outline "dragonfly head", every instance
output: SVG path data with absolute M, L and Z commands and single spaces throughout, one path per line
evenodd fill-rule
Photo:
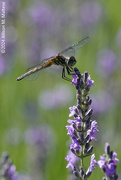
M 71 65 L 71 67 L 75 65 L 77 61 L 76 60 L 74 56 L 71 56 L 68 60 L 68 62 L 67 62 L 70 67 Z

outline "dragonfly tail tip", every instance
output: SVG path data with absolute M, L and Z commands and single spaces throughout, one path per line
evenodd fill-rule
M 18 77 L 16 80 L 17 81 L 18 81 L 22 80 Z

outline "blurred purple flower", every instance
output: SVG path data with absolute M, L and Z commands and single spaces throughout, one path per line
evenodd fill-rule
M 46 125 L 41 125 L 41 127 L 34 127 L 26 130 L 24 135 L 26 143 L 31 144 L 29 145 L 33 145 L 37 144 L 41 146 L 43 148 L 47 148 L 48 146 L 52 146 L 52 142 L 55 143 L 53 142 L 54 140 L 54 135 L 50 127 Z M 53 141 L 52 140 L 50 145 L 50 139 L 53 139 Z
M 73 98 L 71 89 L 66 85 L 64 84 L 60 84 L 56 86 L 55 89 L 51 90 L 44 90 L 39 96 L 39 103 L 43 108 L 47 109 L 51 109 L 55 108 L 54 109 L 64 105 L 64 106 L 69 103 L 72 99 Z
M 52 26 L 54 22 L 53 23 L 53 18 L 54 16 L 53 11 L 51 7 L 51 6 L 43 1 L 44 2 L 40 2 L 34 3 L 33 7 L 32 5 L 29 11 L 30 15 L 32 19 L 32 20 L 35 24 L 36 25 L 41 29 L 49 28 L 52 27 Z
M 8 154 L 7 153 L 3 153 L 2 157 L 0 161 L 1 171 L 1 175 L 4 179 L 5 180 L 18 180 L 19 178 L 17 171 L 16 173 L 16 168 L 12 163 L 11 159 L 10 159 Z
M 97 55 L 98 60 L 97 63 L 97 71 L 100 76 L 104 77 L 108 77 L 115 71 L 118 66 L 117 67 L 118 60 L 114 52 L 112 51 L 114 50 L 108 49 L 104 49 L 100 51 L 99 51 Z
M 94 114 L 103 113 L 107 111 L 111 108 L 113 104 L 112 101 L 113 103 L 113 98 L 111 94 L 107 91 L 108 92 L 101 90 L 103 91 L 99 91 L 93 95 L 92 99 L 93 99 L 92 105 L 91 106 L 94 110 Z
M 28 166 L 31 166 L 28 168 L 31 168 L 31 174 L 34 179 L 44 179 L 45 173 L 46 160 L 50 154 L 51 155 L 54 150 L 56 142 L 55 141 L 55 136 L 51 128 L 45 124 L 41 125 L 42 126 L 31 127 L 31 128 L 26 130 L 24 134 L 25 142 L 30 145 L 28 151 L 29 149 L 28 155 L 29 153 L 29 162 Z
M 5 138 L 7 142 L 8 143 L 12 145 L 17 145 L 21 142 L 22 138 L 22 134 L 19 128 L 18 128 L 12 127 L 14 128 L 7 129 L 7 131 L 5 135 Z
M 100 18 L 102 14 L 102 8 L 100 4 L 98 2 L 94 1 L 90 1 L 86 2 L 82 4 L 80 10 L 80 14 L 81 22 L 82 22 L 84 27 L 87 26 L 93 25 L 94 24 L 99 21 Z

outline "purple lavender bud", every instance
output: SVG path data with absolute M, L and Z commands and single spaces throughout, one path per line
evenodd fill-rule
M 86 122 L 86 128 L 87 130 L 90 129 L 92 121 L 93 120 L 88 119 Z
M 87 95 L 88 95 L 90 88 L 90 86 L 88 84 L 84 90 L 84 94 Z
M 85 104 L 85 112 L 88 111 L 88 110 L 90 106 L 90 104 Z M 91 101 L 90 102 L 91 104 Z
M 83 89 L 84 89 L 84 83 L 82 79 L 80 79 L 80 88 Z
M 78 69 L 75 67 L 74 70 L 76 75 L 81 79 L 81 75 Z
M 73 79 L 72 81 L 72 85 L 75 84 L 73 85 L 77 86 L 77 80 L 78 80 L 76 76 L 76 74 L 72 74 Z
M 75 155 L 76 154 L 74 148 L 72 147 L 70 147 L 71 152 Z
M 86 83 L 88 79 L 88 72 L 85 72 L 84 75 L 84 82 Z
M 75 114 L 78 115 L 79 113 L 79 111 L 77 107 L 75 110 Z
M 85 173 L 82 167 L 81 166 L 80 172 L 82 179 L 84 177 Z
M 76 111 L 77 107 L 75 106 L 69 108 L 70 112 L 69 117 L 73 116 L 73 115 L 78 113 Z
M 95 86 L 94 85 L 94 83 L 93 85 L 94 81 L 95 80 L 91 80 L 90 74 L 88 77 L 87 83 L 89 87 Z
M 86 173 L 86 178 L 88 178 L 94 170 L 95 169 L 95 165 L 97 165 L 97 163 L 95 159 L 93 158 L 95 158 L 95 154 L 92 154 L 91 159 L 90 165 Z
M 116 157 L 117 154 L 116 153 L 112 151 L 109 156 L 108 158 L 107 153 L 105 156 L 105 154 L 102 156 L 100 156 L 100 160 L 98 162 L 99 167 L 102 169 L 106 176 L 107 177 L 111 178 L 109 179 L 113 179 L 113 180 L 118 178 L 118 174 L 117 176 L 116 173 L 117 162 L 119 162 L 119 161 Z M 108 152 L 109 150 L 109 145 L 110 144 L 106 143 L 105 147 L 108 147 L 106 151 L 106 152 L 110 153 Z M 110 160 L 110 156 L 111 154 L 112 158 Z
M 97 165 L 97 163 L 95 159 L 95 154 L 92 154 L 91 159 L 90 165 L 89 169 L 91 173 L 95 168 L 95 165 Z
M 91 123 L 91 127 L 87 132 L 87 133 L 90 137 L 89 140 L 95 140 L 96 142 L 95 134 L 96 136 L 96 131 L 100 131 L 96 128 L 98 128 L 97 124 L 96 126 L 97 122 L 96 121 L 92 121 Z
M 81 111 L 82 109 L 80 105 L 81 102 L 79 100 L 79 103 L 77 105 L 77 109 Z
M 85 144 L 83 151 L 85 157 L 87 154 L 87 152 L 90 146 L 90 143 L 86 143 L 86 146 Z
M 74 126 L 77 131 L 80 132 L 83 130 L 82 124 L 82 120 L 81 120 L 80 116 L 77 116 L 75 119 L 75 121 Z
M 74 170 L 73 173 L 75 176 L 80 178 L 80 173 L 76 170 Z
M 84 139 L 84 134 L 83 133 L 79 133 L 79 138 L 82 143 Z
M 90 124 L 90 120 L 92 116 L 88 116 L 88 115 L 84 117 L 84 121 L 85 120 L 87 124 Z
M 76 132 L 72 125 L 69 126 L 68 124 L 66 127 L 68 131 L 67 135 L 72 136 L 70 137 L 74 138 L 78 137 Z
M 87 154 L 88 147 L 87 149 L 86 146 L 85 146 L 83 150 L 83 153 L 85 157 Z
M 72 122 L 72 127 L 75 129 L 77 129 L 76 124 L 75 122 Z
M 85 145 L 85 149 L 89 150 L 87 149 L 90 147 L 90 143 L 86 143 Z
M 91 177 L 89 176 L 93 173 L 89 171 L 87 172 L 86 173 L 86 178 Z
M 82 108 L 80 112 L 80 116 L 81 116 L 83 122 L 86 120 L 82 117 L 85 117 L 85 109 Z
M 115 152 L 111 151 L 109 155 L 109 158 L 112 159 L 113 157 L 113 153 Z
M 72 162 L 72 161 L 71 157 L 68 156 L 64 159 L 66 159 L 67 162 L 68 160 L 68 166 L 67 164 L 66 168 L 71 167 L 72 170 L 76 169 L 75 168 Z
M 93 109 L 92 108 L 86 112 L 85 119 L 88 119 L 92 117 Z
M 91 146 L 87 151 L 87 155 L 88 155 L 92 154 L 93 148 L 93 146 Z
M 106 143 L 105 146 L 105 153 L 108 155 L 110 155 L 110 147 L 109 143 Z
M 92 103 L 92 99 L 91 98 L 88 102 L 89 107 Z
M 88 96 L 86 96 L 86 101 L 87 103 L 90 99 L 90 97 Z
M 69 162 L 68 163 L 66 167 L 66 168 L 71 167 L 73 174 L 75 174 L 75 176 L 80 177 L 80 174 L 78 170 L 74 165 L 72 161 L 72 158 L 68 156 L 64 159 L 67 159 L 65 160 Z
M 89 140 L 90 136 L 88 135 L 86 135 L 85 139 L 84 139 L 82 144 L 84 145 L 85 143 L 89 142 Z

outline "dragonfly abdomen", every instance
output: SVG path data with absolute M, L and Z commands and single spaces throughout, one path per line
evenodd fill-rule
M 29 70 L 24 74 L 18 77 L 17 80 L 18 81 L 19 81 L 25 78 L 30 75 L 36 73 L 34 72 L 40 71 L 40 70 L 50 66 L 52 65 L 52 62 L 48 63 L 49 62 L 47 62 L 43 63 L 43 64 L 39 66 Z
M 38 71 L 38 68 L 34 68 L 34 69 L 28 71 L 24 74 L 18 77 L 17 80 L 18 81 L 19 81 L 25 78 L 31 74 L 32 74 Z

